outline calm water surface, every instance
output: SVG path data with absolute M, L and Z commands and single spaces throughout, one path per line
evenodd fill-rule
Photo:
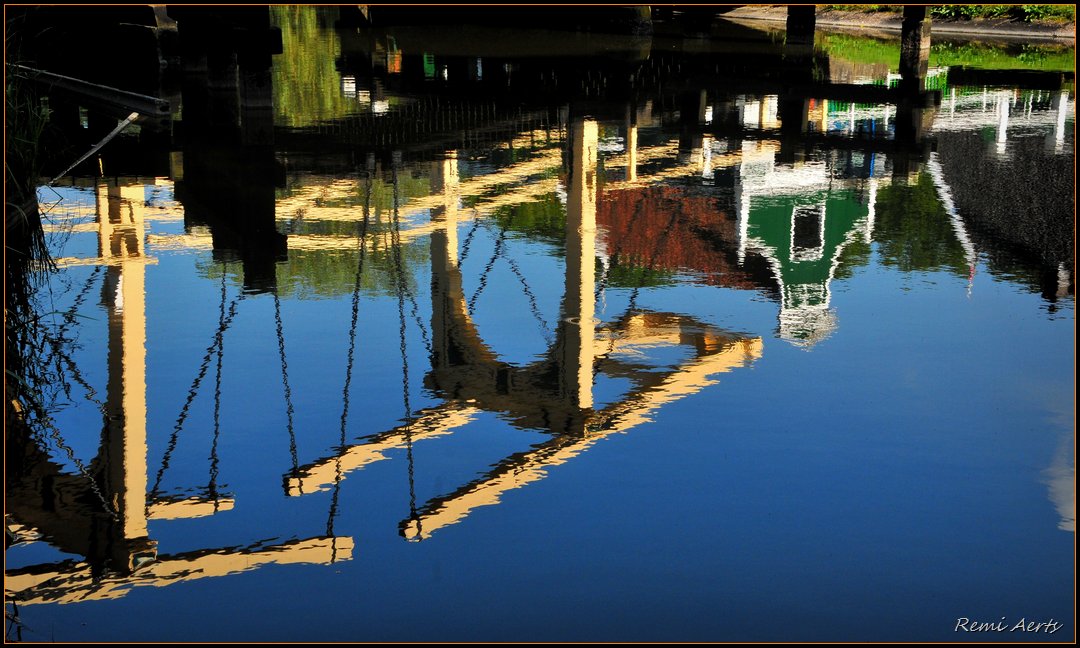
M 51 430 L 9 443 L 6 522 L 18 541 L 6 551 L 6 589 L 23 623 L 7 633 L 31 641 L 425 640 L 1065 640 L 1074 634 L 1074 93 L 1071 85 L 992 83 L 972 71 L 1014 61 L 1072 61 L 1072 50 L 936 44 L 926 85 L 940 92 L 940 105 L 924 110 L 818 95 L 792 100 L 759 82 L 729 41 L 497 32 L 454 43 L 437 29 L 375 32 L 338 28 L 321 13 L 279 9 L 285 52 L 273 58 L 273 143 L 243 146 L 195 137 L 188 96 L 169 172 L 110 175 L 109 163 L 40 191 L 60 265 L 42 305 L 65 341 L 52 355 L 69 384 L 55 387 Z M 818 35 L 819 82 L 889 85 L 897 43 Z M 1058 633 L 956 633 L 957 620 L 996 621 L 1062 623 Z M 762 32 L 748 52 L 781 45 Z M 530 51 L 540 41 L 561 58 Z

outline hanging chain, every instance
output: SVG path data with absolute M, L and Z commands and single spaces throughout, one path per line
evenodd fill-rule
M 363 214 L 363 220 L 357 237 L 358 253 L 358 262 L 352 297 L 346 372 L 342 397 L 343 407 L 341 419 L 338 455 L 335 461 L 335 469 L 334 486 L 328 516 L 326 536 L 334 538 L 334 522 L 337 515 L 342 474 L 340 453 L 345 446 L 351 381 L 354 362 L 356 333 L 358 318 L 359 300 L 362 276 L 366 252 L 366 242 L 369 225 L 371 192 L 372 194 L 371 172 L 368 171 Z M 331 562 L 335 562 L 337 547 L 333 544 Z
M 148 503 L 158 496 L 161 482 L 170 463 L 172 454 L 176 448 L 179 434 L 188 416 L 190 407 L 197 395 L 200 385 L 208 370 L 210 362 L 219 346 L 223 343 L 223 337 L 225 332 L 231 324 L 237 312 L 237 305 L 243 298 L 242 294 L 231 302 L 224 322 L 220 322 L 211 345 L 207 348 L 196 376 L 192 384 L 172 430 L 169 441 L 153 486 L 148 494 Z
M 219 507 L 219 499 L 217 489 L 217 480 L 219 473 L 219 458 L 217 452 L 220 430 L 221 384 L 222 379 L 223 351 L 223 340 L 218 344 L 216 366 L 213 414 L 213 433 L 210 460 L 210 471 L 208 489 L 208 494 L 214 504 L 214 511 L 217 512 Z M 221 293 L 219 320 L 219 328 L 223 327 L 225 322 L 227 287 L 226 281 L 227 271 L 227 262 L 222 266 Z
M 287 426 L 292 464 L 292 473 L 294 477 L 298 475 L 299 471 L 298 457 L 294 426 L 294 410 L 291 389 L 288 380 L 288 367 L 285 348 L 285 344 L 279 297 L 276 288 L 273 295 L 275 314 L 275 322 L 277 341 L 281 363 L 282 380 L 286 405 Z
M 408 468 L 410 519 L 417 519 L 415 488 L 415 471 L 412 438 L 412 412 L 409 394 L 409 377 L 406 328 L 403 265 L 401 252 L 398 183 L 398 170 L 396 164 L 393 168 L 393 219 L 392 246 L 398 298 L 400 351 L 402 360 L 402 377 L 403 401 L 405 412 L 405 436 Z

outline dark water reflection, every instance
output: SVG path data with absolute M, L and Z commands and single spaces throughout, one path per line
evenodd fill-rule
M 42 193 L 62 256 L 49 307 L 64 334 L 52 357 L 68 378 L 48 425 L 7 436 L 7 595 L 17 603 L 23 640 L 953 640 L 958 618 L 1063 622 L 1057 635 L 1001 633 L 989 639 L 1057 640 L 1074 629 L 1073 285 L 1074 93 L 1037 75 L 1020 85 L 972 85 L 981 72 L 930 68 L 930 101 L 897 99 L 888 68 L 823 49 L 799 53 L 763 31 L 717 25 L 710 37 L 625 37 L 537 31 L 356 28 L 325 10 L 278 8 L 285 50 L 264 70 L 239 51 L 240 102 L 195 70 L 184 77 L 182 118 L 161 153 L 167 168 L 69 179 Z M 132 168 L 121 141 L 100 168 Z

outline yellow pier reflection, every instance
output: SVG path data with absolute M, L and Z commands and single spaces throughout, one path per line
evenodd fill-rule
M 96 185 L 97 258 L 82 261 L 107 267 L 101 298 L 108 314 L 108 379 L 100 447 L 84 473 L 73 473 L 51 459 L 47 451 L 24 430 L 7 430 L 6 446 L 8 465 L 6 503 L 7 528 L 16 528 L 20 539 L 39 537 L 66 553 L 83 555 L 85 560 L 31 566 L 5 571 L 5 594 L 20 604 L 61 603 L 118 598 L 136 586 L 163 586 L 195 579 L 239 573 L 267 564 L 322 563 L 351 559 L 353 543 L 349 537 L 319 537 L 280 543 L 195 551 L 172 555 L 158 555 L 157 542 L 149 537 L 148 519 L 169 520 L 197 518 L 234 509 L 235 501 L 228 497 L 148 498 L 146 370 L 146 265 L 155 261 L 145 255 L 145 186 L 137 182 L 100 179 Z
M 48 603 L 71 603 L 122 598 L 134 587 L 161 587 L 204 578 L 226 576 L 249 571 L 268 564 L 323 564 L 352 559 L 353 539 L 346 537 L 315 537 L 276 545 L 204 550 L 159 557 L 153 562 L 130 574 L 110 573 L 103 576 L 95 574 L 92 565 L 86 562 L 69 561 L 55 565 L 37 566 L 8 571 L 4 575 L 7 596 L 16 596 L 20 605 Z
M 293 496 L 326 490 L 350 471 L 389 457 L 386 452 L 422 440 L 444 437 L 475 419 L 481 412 L 497 412 L 518 427 L 542 430 L 554 435 L 551 440 L 504 460 L 486 475 L 426 504 L 400 526 L 407 540 L 423 539 L 438 529 L 461 520 L 477 507 L 496 504 L 505 492 L 542 479 L 550 468 L 574 458 L 600 440 L 643 424 L 665 405 L 717 383 L 716 376 L 752 362 L 762 356 L 763 340 L 721 331 L 681 315 L 647 312 L 629 313 L 610 324 L 601 325 L 596 318 L 596 225 L 598 190 L 598 124 L 593 120 L 580 120 L 570 125 L 570 168 L 567 181 L 566 260 L 562 317 L 547 355 L 526 367 L 507 364 L 485 343 L 470 316 L 459 266 L 457 233 L 459 223 L 471 215 L 458 208 L 466 183 L 461 183 L 454 154 L 432 168 L 431 223 L 423 229 L 430 234 L 432 281 L 432 368 L 425 382 L 446 402 L 418 413 L 413 421 L 340 450 L 338 454 L 307 465 L 285 477 L 285 493 Z M 629 379 L 633 386 L 619 402 L 596 409 L 593 391 L 598 374 Z M 660 372 L 640 360 L 652 349 L 677 345 L 691 350 L 691 357 L 670 371 Z M 631 160 L 639 154 L 632 150 L 627 153 Z

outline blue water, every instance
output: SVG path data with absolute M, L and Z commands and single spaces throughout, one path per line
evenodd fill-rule
M 23 641 L 875 641 L 1062 640 L 1074 635 L 1074 300 L 1071 262 L 1060 266 L 998 229 L 954 187 L 966 183 L 941 137 L 936 154 L 957 197 L 952 219 L 925 161 L 905 175 L 885 153 L 866 161 L 812 150 L 800 165 L 755 156 L 757 137 L 696 145 L 737 162 L 658 178 L 641 165 L 640 179 L 671 192 L 660 199 L 625 183 L 626 122 L 580 115 L 553 125 L 555 157 L 545 171 L 468 194 L 469 181 L 516 168 L 495 146 L 459 149 L 462 195 L 456 227 L 461 300 L 443 294 L 437 233 L 407 234 L 439 217 L 424 197 L 399 198 L 403 242 L 394 245 L 392 162 L 330 175 L 296 165 L 277 194 L 276 228 L 287 235 L 289 260 L 276 263 L 276 288 L 246 286 L 242 261 L 184 218 L 178 177 L 146 185 L 138 253 L 110 261 L 99 258 L 93 186 L 141 185 L 136 178 L 96 178 L 57 190 L 63 200 L 50 212 L 54 249 L 63 259 L 46 302 L 57 327 L 69 309 L 76 314 L 67 351 L 93 393 L 76 383 L 50 410 L 63 443 L 83 464 L 142 423 L 130 405 L 104 432 L 98 401 L 110 401 L 108 382 L 120 379 L 126 394 L 145 379 L 145 467 L 135 447 L 120 473 L 146 476 L 146 507 L 163 498 L 198 498 L 206 515 L 146 522 L 156 559 L 128 574 L 113 558 L 70 551 L 45 527 L 28 529 L 6 552 L 8 598 L 16 597 Z M 1006 151 L 1023 137 L 1038 137 L 1041 159 L 1072 164 L 1073 94 L 1068 91 L 1062 148 L 1054 150 L 1055 105 L 1031 89 L 1034 121 L 1005 139 Z M 775 211 L 825 203 L 830 200 L 821 239 L 824 276 L 785 255 L 797 234 Z M 575 236 L 574 181 L 581 171 L 598 174 L 591 273 L 569 258 Z M 85 495 L 49 505 L 113 528 L 70 455 L 50 437 L 39 444 Z M 595 312 L 591 361 L 558 360 L 578 322 L 569 285 L 579 273 Z M 109 370 L 110 335 L 145 330 L 145 363 Z M 434 195 L 445 151 L 431 159 L 405 157 L 395 175 Z M 674 169 L 680 134 L 657 109 L 655 120 L 639 122 L 641 145 L 671 144 L 661 164 Z M 105 571 L 95 586 L 60 577 L 13 590 L 13 578 L 30 572 L 67 573 L 77 564 Z M 359 284 L 357 242 L 369 178 L 384 191 L 372 223 Z M 983 153 L 996 161 L 996 116 L 950 128 L 941 109 L 935 129 L 985 134 Z M 554 188 L 474 219 L 469 202 L 518 195 L 545 180 Z M 377 461 L 350 467 L 345 449 L 388 438 Z M 287 194 L 320 187 L 325 195 L 298 220 Z M 117 302 L 110 272 L 128 286 L 144 268 L 146 286 Z M 961 618 L 1006 624 L 1003 632 L 956 632 Z M 573 150 L 612 139 L 592 171 Z M 1019 620 L 1062 623 L 1056 634 L 1013 631 Z M 302 495 L 288 484 L 312 464 L 323 465 L 325 478 L 305 480 Z M 441 412 L 463 418 L 434 436 L 424 426 Z M 133 492 L 98 474 L 106 498 Z M 693 368 L 730 352 L 731 361 L 693 377 Z M 464 356 L 439 356 L 440 339 L 448 336 Z M 1057 230 L 1072 214 L 1048 213 L 1043 224 Z M 440 300 L 468 316 L 439 320 Z M 741 200 L 749 201 L 745 239 L 739 234 Z M 546 363 L 552 373 L 540 378 L 523 368 Z M 895 261 L 900 248 L 915 250 L 911 264 Z M 586 370 L 585 397 L 571 383 Z M 330 181 L 353 183 L 331 198 Z M 909 229 L 884 223 L 900 212 Z M 471 325 L 486 348 L 469 346 Z M 599 140 L 580 133 L 597 122 Z M 406 530 L 418 518 L 421 541 Z M 703 240 L 702 254 L 681 253 Z

